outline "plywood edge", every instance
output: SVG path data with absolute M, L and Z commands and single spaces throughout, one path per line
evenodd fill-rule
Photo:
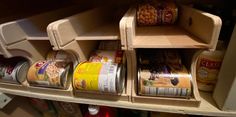
M 126 88 L 126 92 L 128 96 L 129 94 L 129 99 L 131 102 L 132 92 L 132 65 L 131 61 L 132 63 L 132 58 L 130 57 L 132 57 L 130 52 L 127 50 L 125 52 L 127 62 L 126 60 L 127 67 L 126 65 L 127 69 L 126 67 L 127 71 L 126 69 L 127 76 L 126 74 L 127 78 L 126 77 L 127 81 L 126 79 L 126 86 L 127 84 Z
M 60 89 L 52 88 L 40 87 L 32 86 L 28 86 L 27 89 L 29 92 L 37 93 L 41 93 L 47 95 L 47 94 L 54 95 L 59 95 L 66 96 L 64 95 L 72 97 L 73 95 L 73 90 L 72 85 L 69 85 L 68 89 Z
M 112 94 L 102 93 L 104 94 L 100 93 L 91 92 L 81 91 L 74 91 L 74 96 L 76 97 L 83 98 L 96 99 L 100 100 L 115 101 L 127 101 L 127 102 L 129 101 L 129 97 L 125 91 L 122 91 L 124 92 L 118 95 L 114 94 Z
M 126 33 L 127 37 L 126 35 L 128 49 L 131 50 L 132 50 L 133 46 L 133 39 L 135 38 L 136 28 L 135 30 L 136 24 L 136 11 L 135 7 L 131 7 L 130 9 L 131 9 L 129 17 L 127 18 L 126 25 Z
M 60 47 L 59 46 L 57 41 L 56 36 L 54 33 L 54 29 L 53 28 L 56 24 L 60 22 L 60 20 L 56 21 L 55 21 L 51 23 L 47 26 L 47 32 L 49 39 L 51 46 L 52 44 L 52 49 L 55 50 L 59 50 Z
M 199 105 L 201 101 L 201 98 L 199 92 L 197 83 L 196 78 L 196 70 L 198 58 L 200 54 L 201 54 L 203 50 L 200 50 L 198 51 L 193 55 L 191 67 L 192 81 L 194 87 L 193 88 L 193 92 L 196 100 L 199 101 Z
M 109 36 L 103 35 L 105 36 L 81 36 L 75 37 L 75 40 L 79 41 L 90 40 L 118 40 L 119 38 L 119 36 Z
M 22 85 L 20 84 L 16 84 L 8 83 L 0 82 L 0 87 L 6 89 L 20 90 L 27 90 L 27 86 Z
M 128 10 L 121 19 L 119 23 L 120 32 L 121 40 L 121 45 L 123 50 L 126 50 L 127 48 L 127 40 L 126 29 L 126 25 L 128 17 L 129 17 L 132 10 L 132 8 L 129 8 Z

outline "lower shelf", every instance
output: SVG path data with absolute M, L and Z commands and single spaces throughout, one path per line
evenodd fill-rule
M 0 92 L 16 95 L 28 97 L 32 97 L 37 98 L 52 100 L 70 102 L 88 104 L 94 104 L 107 106 L 125 108 L 141 110 L 154 111 L 162 112 L 175 113 L 186 114 L 199 115 L 218 116 L 230 116 L 234 117 L 236 116 L 236 112 L 230 112 L 222 111 L 217 108 L 215 103 L 210 93 L 200 92 L 201 98 L 201 103 L 199 107 L 184 107 L 176 106 L 164 105 L 152 104 L 148 104 L 134 103 L 126 101 L 110 101 L 104 100 L 88 99 L 76 97 L 72 97 L 67 95 L 61 96 L 63 95 L 51 94 L 45 94 L 37 92 L 38 93 L 28 91 L 21 89 L 20 89 L 0 88 Z

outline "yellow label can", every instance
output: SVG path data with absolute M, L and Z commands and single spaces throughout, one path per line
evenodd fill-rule
M 118 85 L 117 82 L 118 78 L 117 77 L 118 74 L 121 74 L 121 72 L 117 73 L 119 68 L 117 63 L 113 63 L 109 64 L 96 62 L 83 62 L 85 63 L 80 63 L 75 69 L 73 76 L 73 86 L 76 90 L 89 91 L 101 92 L 110 93 L 119 93 L 119 90 L 117 90 Z

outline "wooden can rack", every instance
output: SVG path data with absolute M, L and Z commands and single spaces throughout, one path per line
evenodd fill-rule
M 124 16 L 122 21 L 120 25 L 121 34 L 126 34 L 121 36 L 123 41 L 126 45 L 128 52 L 132 58 L 126 60 L 132 64 L 132 103 L 141 103 L 160 104 L 182 106 L 194 106 L 196 107 L 200 105 L 200 98 L 196 82 L 196 78 L 195 74 L 196 68 L 196 64 L 199 52 L 204 49 L 215 50 L 218 39 L 219 34 L 221 27 L 221 19 L 217 16 L 207 13 L 185 6 L 180 6 L 179 8 L 180 12 L 179 16 L 179 20 L 176 25 L 160 26 L 147 26 L 141 27 L 137 26 L 136 19 L 136 11 L 135 7 L 131 7 Z M 141 48 L 154 48 L 159 49 L 164 48 L 169 49 L 167 48 L 184 49 L 199 49 L 199 51 L 188 60 L 192 60 L 191 61 L 189 69 L 191 73 L 193 80 L 193 97 L 190 99 L 166 98 L 164 97 L 155 97 L 141 96 L 137 95 L 137 60 L 136 51 Z M 125 24 L 122 22 L 126 22 Z
M 136 11 L 134 7 L 130 8 L 121 19 L 120 22 L 112 22 L 112 10 L 104 10 L 104 8 L 95 8 L 69 17 L 61 16 L 52 20 L 48 20 L 47 17 L 37 20 L 32 24 L 25 22 L 25 19 L 15 21 L 24 21 L 22 27 L 17 27 L 17 22 L 8 22 L 1 25 L 0 34 L 0 54 L 6 57 L 22 56 L 28 59 L 31 63 L 45 57 L 46 53 L 41 49 L 50 50 L 63 50 L 69 52 L 79 62 L 88 60 L 90 54 L 96 47 L 100 40 L 120 40 L 122 47 L 126 54 L 127 62 L 127 82 L 125 92 L 120 96 L 111 96 L 96 94 L 91 95 L 87 93 L 77 93 L 75 96 L 71 84 L 69 90 L 64 90 L 36 87 L 32 87 L 27 84 L 21 85 L 10 84 L 4 83 L 0 83 L 0 91 L 13 94 L 31 97 L 36 97 L 55 100 L 91 104 L 95 103 L 101 105 L 138 109 L 144 110 L 170 112 L 195 114 L 216 115 L 235 115 L 235 113 L 231 113 L 218 110 L 212 102 L 207 100 L 210 96 L 207 94 L 201 92 L 201 97 L 199 94 L 196 83 L 196 79 L 194 71 L 198 53 L 202 50 L 214 50 L 217 42 L 221 26 L 221 22 L 220 18 L 214 15 L 204 12 L 185 6 L 180 6 L 180 13 L 178 23 L 172 26 L 140 27 L 136 27 Z M 136 68 L 136 63 L 137 59 L 136 52 L 139 49 L 144 49 L 146 48 L 156 48 L 154 49 L 169 48 L 184 49 L 186 50 L 195 49 L 196 51 L 195 55 L 193 55 L 187 60 L 192 61 L 189 69 L 193 75 L 194 95 L 191 100 L 141 96 L 136 95 L 136 77 L 137 73 Z M 9 39 L 13 33 L 18 35 L 21 38 L 12 39 L 14 40 Z M 21 45 L 30 45 L 26 48 Z M 95 98 L 86 98 L 93 96 Z M 36 29 L 40 27 L 40 31 Z M 115 101 L 111 99 L 119 99 Z M 210 108 L 209 111 L 204 111 Z M 12 24 L 8 26 L 5 24 Z M 29 30 L 32 28 L 36 30 Z M 187 106 L 194 106 L 190 108 Z

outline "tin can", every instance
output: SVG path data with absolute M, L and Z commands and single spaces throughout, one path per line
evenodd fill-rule
M 94 52 L 93 52 L 91 56 L 90 57 L 89 61 L 94 62 L 110 63 L 122 63 L 122 60 L 124 60 L 124 56 L 123 51 L 119 50 L 115 51 L 103 50 L 98 50 Z
M 30 85 L 35 86 L 52 87 L 56 88 L 60 88 L 64 89 L 68 88 L 68 82 L 70 78 L 71 77 L 69 77 L 72 70 L 72 64 L 66 63 L 65 62 L 51 61 L 42 60 L 33 64 L 30 68 L 27 75 L 27 79 L 30 84 Z
M 178 15 L 178 9 L 175 3 L 169 0 L 168 0 L 162 4 L 163 9 L 162 10 L 162 24 L 174 24 L 177 19 Z
M 53 104 L 57 111 L 60 117 L 82 117 L 82 115 L 78 104 L 66 102 L 63 102 L 53 101 Z
M 192 91 L 191 90 L 192 85 L 191 80 L 191 75 L 188 73 L 186 68 L 184 67 L 186 66 L 180 65 L 179 67 L 167 65 L 159 64 L 161 65 L 150 66 L 152 65 L 147 66 L 143 66 L 139 69 L 138 74 L 138 86 L 139 92 L 137 92 L 141 95 L 158 96 L 177 97 L 187 97 L 191 96 Z
M 109 63 L 111 64 L 96 62 L 83 62 L 85 63 L 80 63 L 76 68 L 73 75 L 73 87 L 77 90 L 89 92 L 96 92 L 109 93 L 118 94 L 122 92 L 124 87 L 125 71 L 124 67 L 121 65 L 116 64 L 118 63 Z
M 5 82 L 16 83 L 21 83 L 25 81 L 26 80 L 27 72 L 29 68 L 29 64 L 26 60 L 10 59 L 9 59 L 4 62 L 5 63 L 0 63 L 0 77 L 1 81 Z

